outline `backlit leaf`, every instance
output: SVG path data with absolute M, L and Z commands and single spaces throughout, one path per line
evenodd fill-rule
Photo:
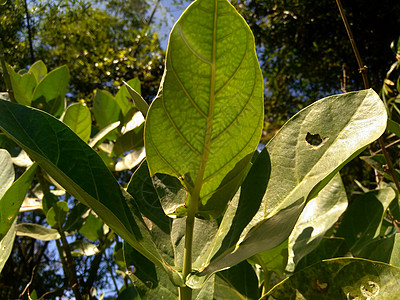
M 211 1 L 199 0 L 192 3 L 175 25 L 171 33 L 166 58 L 166 71 L 158 96 L 151 105 L 147 115 L 145 131 L 145 141 L 146 153 L 151 176 L 161 172 L 179 178 L 192 196 L 187 199 L 197 204 L 197 214 L 205 218 L 214 218 L 222 214 L 228 200 L 233 197 L 246 171 L 252 155 L 258 144 L 261 133 L 263 118 L 263 82 L 254 47 L 254 38 L 248 26 L 227 0 Z

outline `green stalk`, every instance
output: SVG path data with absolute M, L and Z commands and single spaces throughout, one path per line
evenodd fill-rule
M 193 236 L 195 220 L 195 214 L 198 200 L 196 201 L 190 201 L 188 209 L 188 214 L 186 220 L 185 244 L 184 249 L 183 266 L 182 275 L 185 280 L 190 273 L 192 269 L 192 254 Z M 179 300 L 188 300 L 192 299 L 192 289 L 186 286 L 179 288 Z

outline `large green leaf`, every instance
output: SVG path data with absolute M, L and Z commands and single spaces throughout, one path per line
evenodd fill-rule
M 46 172 L 60 183 L 74 197 L 93 209 L 114 231 L 154 263 L 160 267 L 164 268 L 175 282 L 180 280 L 180 276 L 166 265 L 155 246 L 134 200 L 119 185 L 112 174 L 95 151 L 78 137 L 64 124 L 50 115 L 41 111 L 6 101 L 0 101 L 0 128 L 18 143 Z
M 254 47 L 254 37 L 244 20 L 227 0 L 196 0 L 183 14 L 171 32 L 166 59 L 166 69 L 163 82 L 157 97 L 148 110 L 145 131 L 145 146 L 151 177 L 158 173 L 163 173 L 179 178 L 190 194 L 186 204 L 192 201 L 193 205 L 197 210 L 197 215 L 206 218 L 216 217 L 222 213 L 228 200 L 232 198 L 246 171 L 248 164 L 260 138 L 263 119 L 263 82 Z
M 296 273 L 292 276 L 281 282 L 265 295 L 262 299 L 280 299 L 284 300 L 305 299 L 309 300 L 320 299 L 333 299 L 337 300 L 360 299 L 373 299 L 392 300 L 399 299 L 400 295 L 399 287 L 400 283 L 400 269 L 386 264 L 362 259 L 346 258 L 340 258 L 320 262 Z
M 63 116 L 62 121 L 70 127 L 83 141 L 88 142 L 91 132 L 91 125 L 92 121 L 90 111 L 86 105 L 82 103 L 74 103 L 68 107 Z
M 14 221 L 25 198 L 27 192 L 30 187 L 36 170 L 37 164 L 34 164 L 25 171 L 6 191 L 0 199 L 0 240 L 4 237 Z
M 332 227 L 347 208 L 347 198 L 345 189 L 339 173 L 320 191 L 318 196 L 308 202 L 294 228 L 289 238 L 289 256 L 288 260 L 287 271 L 293 272 L 297 263 L 306 255 L 316 248 L 327 231 Z
M 69 72 L 68 67 L 65 65 L 53 70 L 49 73 L 39 82 L 34 91 L 32 98 L 32 106 L 39 108 L 57 117 L 61 115 L 65 108 L 65 95 L 69 82 Z
M 373 89 L 330 96 L 318 101 L 302 110 L 286 123 L 275 137 L 268 143 L 267 147 L 271 157 L 271 166 L 272 170 L 271 177 L 264 199 L 263 213 L 265 217 L 271 216 L 281 209 L 289 205 L 301 197 L 308 197 L 313 189 L 313 197 L 343 165 L 363 148 L 380 137 L 386 128 L 387 114 L 384 104 Z
M 382 102 L 373 90 L 362 91 L 327 97 L 305 108 L 287 122 L 267 146 L 271 161 L 271 173 L 270 180 L 259 211 L 243 231 L 237 244 L 228 251 L 217 253 L 209 264 L 201 265 L 200 272 L 193 274 L 189 280 L 190 285 L 197 286 L 203 282 L 202 276 L 207 276 L 214 272 L 231 266 L 260 252 L 276 247 L 288 238 L 307 200 L 316 196 L 317 192 L 321 190 L 338 171 L 341 167 L 382 134 L 386 126 L 386 110 Z

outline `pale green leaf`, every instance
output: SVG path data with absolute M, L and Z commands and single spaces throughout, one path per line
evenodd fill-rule
M 70 127 L 83 141 L 88 142 L 91 132 L 91 123 L 92 123 L 90 111 L 86 105 L 82 103 L 74 103 L 67 108 L 61 120 Z
M 4 149 L 0 149 L 0 167 L 1 165 L 0 172 L 0 199 L 1 199 L 6 191 L 12 184 L 15 178 L 14 169 L 11 157 L 9 153 Z
M 301 197 L 309 197 L 310 192 L 313 191 L 314 196 L 344 164 L 366 146 L 380 137 L 386 128 L 387 114 L 384 104 L 373 89 L 330 96 L 318 101 L 302 110 L 287 122 L 273 139 L 268 143 L 267 147 L 271 157 L 272 174 L 264 199 L 263 212 L 264 217 L 271 216 L 281 209 L 292 203 Z M 319 145 L 313 145 L 312 137 L 319 138 Z
M 60 236 L 59 232 L 55 229 L 46 227 L 38 224 L 30 223 L 21 223 L 16 225 L 15 230 L 17 236 L 24 236 L 32 238 L 39 240 L 46 241 L 55 240 L 60 238 Z
M 147 115 L 145 131 L 145 141 L 146 153 L 151 176 L 159 172 L 180 178 L 183 184 L 191 195 L 187 201 L 194 201 L 198 215 L 208 219 L 219 216 L 225 209 L 226 204 L 234 195 L 247 170 L 252 155 L 258 144 L 261 134 L 263 119 L 263 86 L 262 77 L 254 47 L 254 38 L 249 27 L 228 1 L 224 0 L 213 1 L 199 0 L 192 3 L 174 26 L 170 36 L 166 58 L 166 72 L 157 98 L 152 102 Z
M 31 67 L 30 66 L 29 73 L 32 73 L 35 77 L 37 83 L 39 83 L 43 77 L 47 74 L 47 68 L 43 61 L 39 60 L 40 61 L 36 61 Z
M 14 225 L 16 221 L 14 223 L 8 231 L 4 238 L 0 240 L 0 274 L 2 270 L 10 255 L 12 251 L 15 237 L 15 227 Z
M 120 125 L 120 121 L 118 121 L 116 122 L 110 124 L 105 127 L 100 131 L 90 140 L 89 145 L 89 146 L 93 148 L 106 137 L 106 136 Z
M 76 257 L 79 257 L 84 255 L 87 256 L 91 256 L 96 254 L 99 253 L 99 249 L 94 244 L 80 240 L 77 240 L 69 244 L 70 247 L 72 251 L 71 254 Z
M 345 189 L 339 173 L 320 191 L 317 197 L 309 201 L 300 216 L 289 238 L 289 255 L 286 271 L 293 272 L 297 263 L 306 255 L 316 248 L 327 231 L 332 227 L 347 208 L 347 198 Z
M 27 73 L 21 75 L 17 73 L 7 64 L 7 71 L 9 75 L 15 99 L 18 103 L 26 105 L 30 105 L 32 100 L 33 93 L 36 86 L 36 80 L 33 74 Z
M 3 238 L 13 223 L 25 198 L 27 192 L 31 185 L 37 167 L 36 163 L 29 168 L 8 188 L 0 199 L 0 240 Z
M 104 234 L 103 227 L 104 224 L 101 219 L 100 219 L 92 213 L 90 213 L 88 217 L 87 217 L 82 225 L 79 230 L 80 233 L 90 240 L 95 241 L 99 240 Z

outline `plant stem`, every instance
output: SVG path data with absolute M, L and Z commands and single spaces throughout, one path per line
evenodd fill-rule
M 185 244 L 183 262 L 183 266 L 182 275 L 184 279 L 189 275 L 192 269 L 192 252 L 193 236 L 195 220 L 195 210 L 191 208 L 195 205 L 191 204 L 188 210 L 188 214 L 186 220 Z M 179 300 L 190 300 L 192 297 L 192 289 L 186 286 L 179 288 Z

